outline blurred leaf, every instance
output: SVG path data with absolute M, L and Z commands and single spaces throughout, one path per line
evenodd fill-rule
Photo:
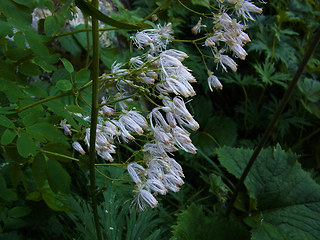
M 17 134 L 15 130 L 7 129 L 6 129 L 2 135 L 1 138 L 1 144 L 6 145 L 12 142 L 14 138 L 15 138 Z
M 90 71 L 87 69 L 81 69 L 80 71 L 76 73 L 75 80 L 75 84 L 79 87 L 80 87 L 89 82 L 90 80 Z
M 48 158 L 47 163 L 47 176 L 49 183 L 50 186 L 53 192 L 58 193 L 56 192 L 69 193 L 70 191 L 70 187 L 71 179 L 67 171 L 62 167 L 60 163 L 54 160 Z
M 57 33 L 59 25 L 58 26 L 57 18 L 54 16 L 49 16 L 45 18 L 44 25 L 44 29 L 47 36 L 51 36 L 55 34 L 56 33 Z
M 55 193 L 50 190 L 51 189 L 47 189 L 43 192 L 42 193 L 42 197 L 45 202 L 52 210 L 57 211 L 70 211 L 69 197 L 63 193 Z
M 40 71 L 38 66 L 37 65 L 30 62 L 23 62 L 18 68 L 19 72 L 27 76 L 36 76 L 41 74 L 41 71 Z
M 203 239 L 226 240 L 234 239 L 235 235 L 237 240 L 241 240 L 241 239 L 245 240 L 249 239 L 249 233 L 246 228 L 237 223 L 227 219 L 225 217 L 218 214 L 208 216 L 204 213 L 201 205 L 192 204 L 188 209 L 184 210 L 178 214 L 177 224 L 173 226 L 173 232 L 174 236 L 170 239 L 175 240 L 186 240 Z
M 9 119 L 5 116 L 4 115 L 0 115 L 0 126 L 5 126 L 3 127 L 14 129 L 15 127 L 14 123 Z
M 11 208 L 8 212 L 8 217 L 16 218 L 20 218 L 28 215 L 31 213 L 31 209 L 29 207 L 23 206 L 19 206 Z
M 44 186 L 45 182 L 47 179 L 46 173 L 47 167 L 46 161 L 43 155 L 41 154 L 37 154 L 33 161 L 32 166 L 32 175 L 37 186 L 40 188 L 43 186 Z

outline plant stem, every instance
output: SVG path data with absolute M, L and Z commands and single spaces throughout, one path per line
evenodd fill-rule
M 98 111 L 98 86 L 99 64 L 99 37 L 98 20 L 92 15 L 92 31 L 93 49 L 92 72 L 92 106 L 91 115 L 90 138 L 89 162 L 90 176 L 90 186 L 91 190 L 92 206 L 94 217 L 95 224 L 96 228 L 97 238 L 98 240 L 102 240 L 101 232 L 98 213 L 97 208 L 96 187 L 95 180 L 95 160 L 96 156 L 95 149 L 96 134 L 96 130 Z M 92 0 L 93 7 L 98 8 L 98 0 Z
M 230 213 L 238 193 L 248 174 L 262 148 L 268 140 L 272 130 L 285 107 L 288 102 L 299 79 L 302 74 L 304 69 L 316 48 L 320 40 L 320 26 L 315 33 L 314 38 L 310 44 L 300 65 L 283 97 L 281 102 L 276 111 L 268 126 L 263 135 L 260 141 L 252 155 L 238 182 L 231 198 L 230 202 L 226 211 L 226 216 L 229 216 Z

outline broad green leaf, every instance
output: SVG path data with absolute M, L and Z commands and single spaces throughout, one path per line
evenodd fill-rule
M 269 148 L 262 150 L 247 177 L 245 183 L 250 197 L 256 199 L 258 212 L 253 215 L 261 216 L 256 229 L 253 230 L 254 239 L 275 239 L 267 236 L 274 236 L 276 232 L 282 232 L 276 239 L 285 240 L 289 239 L 296 240 L 305 239 L 316 240 L 320 234 L 320 186 L 311 178 L 310 174 L 301 169 L 297 156 L 293 153 L 283 151 L 279 145 L 274 149 Z M 252 154 L 253 150 L 240 148 L 223 147 L 217 150 L 219 161 L 229 172 L 239 178 Z
M 31 136 L 40 141 L 45 142 L 43 139 L 47 139 L 48 141 L 55 142 L 66 142 L 66 137 L 61 130 L 49 123 L 45 122 L 40 122 L 26 128 L 27 133 Z
M 51 36 L 57 32 L 58 28 L 57 26 L 58 26 L 57 20 L 55 16 L 50 16 L 46 17 L 46 18 L 44 22 L 44 29 L 47 36 Z
M 16 218 L 20 218 L 26 216 L 31 213 L 31 209 L 29 207 L 23 206 L 19 206 L 11 208 L 8 212 L 8 217 Z
M 244 227 L 237 223 L 232 221 L 217 213 L 211 216 L 208 216 L 204 213 L 201 205 L 192 204 L 188 209 L 184 210 L 178 214 L 177 224 L 173 226 L 173 232 L 174 236 L 170 239 L 175 240 L 185 240 L 206 239 L 223 240 L 227 240 L 234 239 L 235 235 L 237 240 L 245 240 L 249 239 L 249 233 Z
M 31 15 L 29 12 L 29 10 L 22 7 L 16 4 L 12 1 L 8 0 L 1 0 L 0 3 L 0 7 L 2 14 L 3 14 L 8 18 L 12 18 L 14 15 L 15 20 L 26 25 L 32 24 L 31 23 Z
M 62 162 L 68 162 L 72 161 L 71 159 L 67 158 L 67 157 L 71 157 L 73 155 L 67 150 L 71 147 L 66 145 L 61 143 L 61 142 L 56 143 L 50 142 L 44 146 L 43 150 L 48 151 L 44 153 L 50 159 Z M 56 153 L 57 155 L 54 154 Z M 62 156 L 67 156 L 65 157 Z M 50 154 L 51 153 L 53 154 Z
M 30 62 L 23 62 L 22 64 L 18 66 L 19 72 L 27 76 L 36 76 L 41 74 L 41 71 L 40 71 L 38 66 L 37 65 Z
M 9 202 L 10 201 L 14 201 L 18 199 L 17 194 L 14 189 L 9 189 L 7 188 L 7 184 L 0 171 L 0 199 L 2 199 Z
M 15 127 L 14 123 L 9 119 L 5 116 L 4 115 L 0 115 L 0 126 L 3 126 L 7 128 L 14 129 Z
M 22 31 L 18 31 L 20 32 L 16 32 L 14 35 L 14 41 L 17 46 L 22 49 L 25 49 L 26 48 L 26 44 L 25 37 Z
M 62 193 L 55 193 L 50 190 L 51 189 L 47 189 L 43 192 L 42 193 L 42 197 L 45 202 L 52 210 L 57 211 L 70 211 L 69 197 L 66 195 Z
M 70 61 L 64 58 L 61 59 L 61 60 L 66 70 L 70 73 L 72 73 L 74 70 L 73 66 Z
M 30 155 L 35 155 L 36 149 L 36 148 L 35 144 L 33 140 L 27 133 L 23 131 L 19 131 L 18 133 L 17 146 L 18 153 L 23 157 L 25 158 L 29 156 Z
M 54 160 L 48 158 L 47 163 L 47 175 L 50 187 L 51 187 L 52 191 L 56 193 L 58 192 L 69 193 L 70 189 L 71 178 L 70 177 L 68 173 L 62 166 L 60 163 Z
M 62 79 L 64 80 L 59 80 L 56 84 L 56 86 L 59 90 L 64 91 L 68 91 L 72 89 L 72 85 L 70 81 L 68 80 Z
M 80 87 L 89 82 L 90 80 L 90 71 L 87 69 L 81 69 L 80 71 L 76 73 L 75 80 L 75 84 L 79 87 Z
M 7 129 L 6 129 L 2 135 L 1 138 L 1 144 L 6 145 L 12 142 L 14 138 L 15 138 L 17 133 L 16 132 L 15 130 Z
M 59 37 L 58 40 L 62 47 L 67 51 L 73 55 L 73 56 L 78 57 L 81 55 L 82 51 L 82 49 L 78 42 L 76 41 L 74 36 L 70 35 L 66 35 L 68 36 Z
M 35 201 L 37 202 L 42 200 L 42 197 L 40 192 L 38 191 L 33 191 L 35 192 L 30 192 L 26 197 L 26 199 L 31 201 Z
M 34 159 L 32 165 L 32 175 L 37 186 L 40 188 L 43 186 L 44 186 L 45 182 L 47 179 L 46 172 L 47 168 L 47 164 L 45 159 L 43 155 L 41 154 L 37 154 L 37 155 Z
M 84 113 L 85 111 L 83 108 L 77 105 L 67 105 L 66 108 L 68 111 L 75 113 Z
M 0 38 L 9 35 L 11 36 L 12 34 L 12 28 L 7 22 L 0 19 Z

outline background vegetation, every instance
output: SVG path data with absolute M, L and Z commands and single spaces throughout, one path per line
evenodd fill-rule
M 190 57 L 184 61 L 191 70 L 199 83 L 195 87 L 197 94 L 188 105 L 190 111 L 201 126 L 191 137 L 198 150 L 197 156 L 180 152 L 174 155 L 184 169 L 185 183 L 179 192 L 160 196 L 159 207 L 138 212 L 131 206 L 133 185 L 124 165 L 128 159 L 141 159 L 140 146 L 118 143 L 114 163 L 121 165 L 107 164 L 98 158 L 96 185 L 97 207 L 104 239 L 150 239 L 235 239 L 300 239 L 318 239 L 320 220 L 320 85 L 319 81 L 320 65 L 320 51 L 318 47 L 308 63 L 290 100 L 278 121 L 270 139 L 263 149 L 240 190 L 229 216 L 225 214 L 236 184 L 298 67 L 320 21 L 320 3 L 315 0 L 279 0 L 257 5 L 263 8 L 263 13 L 255 17 L 255 21 L 248 23 L 247 31 L 252 41 L 246 45 L 249 56 L 239 64 L 237 72 L 216 72 L 223 85 L 223 91 L 210 92 L 207 83 L 207 71 L 204 65 L 204 58 L 209 69 L 214 69 L 213 60 L 203 56 L 211 56 L 211 51 L 189 41 L 173 41 L 170 46 L 186 52 Z M 85 23 L 74 28 L 67 22 L 73 19 L 76 3 L 72 0 L 51 1 L 47 0 L 0 0 L 0 144 L 0 239 L 97 239 L 90 195 L 89 176 L 89 157 L 81 155 L 72 149 L 71 142 L 83 139 L 83 128 L 87 123 L 69 112 L 84 113 L 91 110 L 86 108 L 84 102 L 91 103 L 90 67 L 92 62 L 92 39 Z M 210 14 L 219 3 L 208 0 L 150 1 L 146 0 L 122 1 L 104 1 L 101 11 L 118 21 L 132 24 L 140 22 L 156 9 L 155 15 L 145 22 L 150 25 L 172 23 L 176 40 L 192 40 L 197 38 L 190 31 L 202 15 L 203 24 L 210 25 L 212 19 L 200 14 Z M 126 62 L 142 50 L 135 50 L 129 37 L 136 31 L 119 29 L 100 33 L 100 73 L 109 73 L 113 62 Z M 36 29 L 32 28 L 32 12 L 37 7 L 51 11 L 37 22 Z M 59 122 L 65 118 L 75 131 L 72 137 L 65 136 Z

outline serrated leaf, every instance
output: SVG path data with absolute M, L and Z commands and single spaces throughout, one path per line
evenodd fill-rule
M 68 80 L 66 80 L 62 79 L 64 80 L 59 80 L 56 84 L 56 86 L 59 90 L 64 91 L 68 91 L 72 89 L 72 85 L 70 81 Z
M 282 240 L 293 239 L 291 240 L 309 239 L 316 240 L 320 234 L 320 186 L 311 178 L 310 174 L 301 169 L 301 167 L 297 160 L 299 158 L 293 153 L 283 151 L 279 145 L 274 149 L 269 148 L 262 150 L 247 177 L 245 183 L 250 197 L 257 200 L 257 211 L 255 215 L 261 216 L 260 220 L 257 224 L 257 229 L 253 230 L 254 239 L 274 239 L 267 236 L 274 236 L 274 232 L 282 232 L 276 239 Z M 223 147 L 217 150 L 219 161 L 229 172 L 239 178 L 252 154 L 253 150 L 240 148 Z
M 0 115 L 0 126 L 3 126 L 7 128 L 14 129 L 15 127 L 14 123 L 9 119 L 5 116 L 4 115 Z
M 26 132 L 22 131 L 20 131 L 19 133 L 18 131 L 17 148 L 18 152 L 21 156 L 25 158 L 29 156 L 30 155 L 34 156 L 36 152 L 36 148 L 35 144 L 33 140 Z
M 7 129 L 6 129 L 2 135 L 1 138 L 1 144 L 6 145 L 12 142 L 13 140 L 16 136 L 16 132 L 15 130 Z
M 72 73 L 74 70 L 73 66 L 70 61 L 64 58 L 61 59 L 61 60 L 66 70 L 70 73 Z
M 71 178 L 70 177 L 68 173 L 62 166 L 60 163 L 54 160 L 48 158 L 47 163 L 47 176 L 49 183 L 50 186 L 53 192 L 57 193 L 58 192 L 69 193 L 70 189 Z

